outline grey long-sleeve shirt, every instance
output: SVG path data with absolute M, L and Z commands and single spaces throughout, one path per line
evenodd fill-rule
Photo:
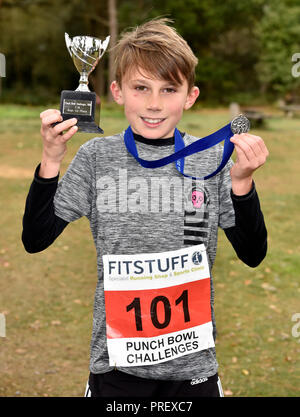
M 183 247 L 204 243 L 207 251 L 210 269 L 212 269 L 216 253 L 218 227 L 223 229 L 241 259 L 250 266 L 256 266 L 265 256 L 267 244 L 267 235 L 255 188 L 246 196 L 240 197 L 233 196 L 229 171 L 232 164 L 231 160 L 218 175 L 205 181 L 188 179 L 179 174 L 173 163 L 157 169 L 142 168 L 126 150 L 123 140 L 123 133 L 105 138 L 96 138 L 82 145 L 64 176 L 57 185 L 57 179 L 43 180 L 36 176 L 28 196 L 24 218 L 23 241 L 26 248 L 30 253 L 45 249 L 58 235 L 68 223 L 85 215 L 89 220 L 97 252 L 98 279 L 95 296 L 90 368 L 92 373 L 105 373 L 113 368 L 109 366 L 106 339 L 106 330 L 102 256 L 106 254 L 128 254 L 162 252 L 176 250 Z M 216 373 L 218 367 L 214 348 L 210 348 L 162 363 L 154 365 L 117 368 L 124 372 L 151 379 L 182 380 L 197 377 L 207 377 Z M 222 146 L 217 146 L 185 158 L 185 172 L 196 177 L 201 177 L 215 171 L 222 157 Z M 136 141 L 140 158 L 152 160 L 161 158 L 173 153 L 173 142 L 168 140 L 153 141 L 145 139 Z M 214 312 L 214 296 L 213 279 L 211 275 L 211 307 L 214 338 L 216 334 Z M 38 187 L 39 200 L 44 193 L 46 202 L 38 209 L 34 195 Z M 185 133 L 183 142 L 187 145 L 198 139 Z

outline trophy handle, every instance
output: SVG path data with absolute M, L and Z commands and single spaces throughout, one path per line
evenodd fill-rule
M 66 32 L 65 34 L 65 42 L 70 55 L 72 57 L 71 47 L 72 41 L 70 37 Z
M 106 50 L 108 46 L 110 40 L 110 36 L 107 36 L 105 40 L 103 41 L 101 46 L 100 49 L 101 50 L 102 48 L 102 53 L 100 54 L 99 59 L 102 57 Z

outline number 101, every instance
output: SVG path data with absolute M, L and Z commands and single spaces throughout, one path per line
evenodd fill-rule
M 159 329 L 163 329 L 169 325 L 171 318 L 171 304 L 168 298 L 164 296 L 156 296 L 151 302 L 150 310 L 150 314 L 151 320 L 154 326 Z M 135 316 L 136 331 L 142 331 L 143 329 L 141 309 L 141 301 L 139 297 L 135 297 L 130 304 L 126 306 L 126 311 L 134 310 Z M 184 322 L 190 322 L 190 317 L 188 305 L 188 290 L 184 290 L 180 296 L 174 301 L 176 306 L 182 303 L 182 308 L 183 312 Z M 163 322 L 159 321 L 157 311 L 158 303 L 162 303 L 164 310 L 164 318 Z

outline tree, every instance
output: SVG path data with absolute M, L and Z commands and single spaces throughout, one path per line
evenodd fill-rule
M 110 42 L 109 65 L 109 75 L 108 79 L 109 83 L 108 82 L 109 86 L 114 79 L 114 69 L 115 51 L 114 47 L 115 47 L 117 41 L 118 31 L 118 20 L 117 15 L 116 0 L 108 0 L 109 27 L 110 38 Z M 112 95 L 111 94 L 109 90 L 108 99 L 109 101 L 113 101 Z
M 173 19 L 175 28 L 187 41 L 200 61 L 196 70 L 196 81 L 201 90 L 200 101 L 225 104 L 244 95 L 251 97 L 257 97 L 263 89 L 278 94 L 297 88 L 300 79 L 291 77 L 292 55 L 300 50 L 299 38 L 300 28 L 299 0 L 228 0 L 224 1 L 216 0 L 126 0 L 72 0 L 66 2 L 62 0 L 0 0 L 0 52 L 5 54 L 7 61 L 7 74 L 2 99 L 32 103 L 41 103 L 59 100 L 60 91 L 64 89 L 75 89 L 78 85 L 79 76 L 73 65 L 64 42 L 64 31 L 72 37 L 76 35 L 90 35 L 104 39 L 107 35 L 111 36 L 109 48 L 89 78 L 92 89 L 100 96 L 107 95 L 113 76 L 114 47 L 119 32 L 142 23 L 153 17 L 164 16 Z
M 263 85 L 265 90 L 271 93 L 284 94 L 299 89 L 300 85 L 300 79 L 293 77 L 291 72 L 292 66 L 292 57 L 294 53 L 300 52 L 300 8 L 299 3 L 287 0 L 273 0 L 264 6 L 264 13 L 259 26 L 256 29 L 256 35 L 260 44 L 260 48 L 259 59 L 256 68 L 259 80 Z
M 217 0 L 164 0 L 141 0 L 134 2 L 123 0 L 119 11 L 120 25 L 130 22 L 130 26 L 141 23 L 150 17 L 164 16 L 172 19 L 177 30 L 189 44 L 197 57 L 199 62 L 196 71 L 196 81 L 201 91 L 200 100 L 217 102 L 225 104 L 231 101 L 235 96 L 245 92 L 252 94 L 259 89 L 259 81 L 254 67 L 258 59 L 258 50 L 254 33 L 254 28 L 259 24 L 265 0 L 228 0 L 221 2 Z

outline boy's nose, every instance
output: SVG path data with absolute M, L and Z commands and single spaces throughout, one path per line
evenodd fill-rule
M 161 97 L 158 95 L 160 94 L 153 93 L 149 96 L 147 104 L 147 109 L 154 111 L 158 111 L 162 110 L 162 104 Z

